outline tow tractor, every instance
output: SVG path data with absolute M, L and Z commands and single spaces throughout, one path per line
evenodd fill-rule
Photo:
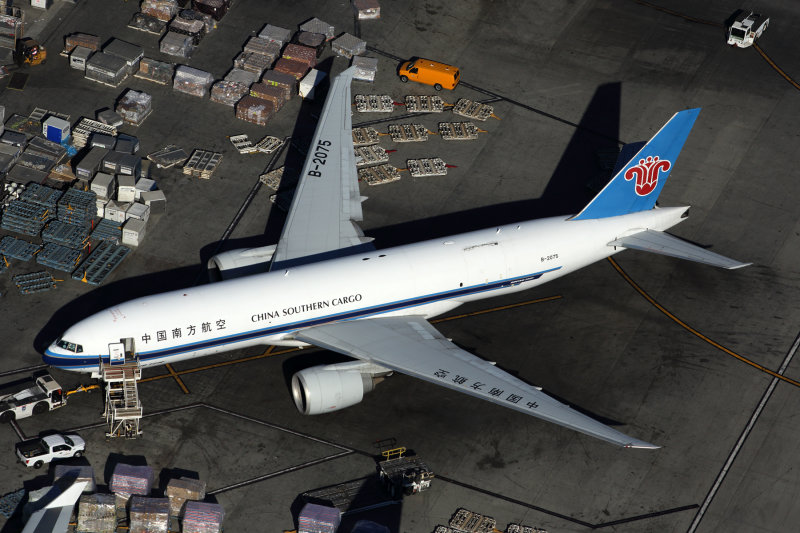
M 729 27 L 727 43 L 732 46 L 736 46 L 740 48 L 745 48 L 754 44 L 755 40 L 761 36 L 764 30 L 768 27 L 769 21 L 768 17 L 749 11 L 740 11 L 736 16 L 733 22 Z
M 67 397 L 62 388 L 50 374 L 46 373 L 35 378 L 34 382 L 26 389 L 12 393 L 0 393 L 0 423 L 7 423 L 13 420 L 29 417 L 36 414 L 41 414 L 66 405 Z
M 47 49 L 37 41 L 31 38 L 24 38 L 17 41 L 17 44 L 14 56 L 17 64 L 21 66 L 27 64 L 34 65 L 38 65 L 46 62 L 47 56 Z

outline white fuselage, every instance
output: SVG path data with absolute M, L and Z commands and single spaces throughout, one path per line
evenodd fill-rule
M 153 366 L 256 345 L 304 345 L 293 337 L 298 330 L 326 323 L 379 316 L 416 315 L 428 318 L 442 314 L 464 303 L 532 288 L 621 251 L 607 244 L 627 234 L 644 229 L 665 230 L 680 222 L 686 208 L 657 208 L 615 217 L 572 221 L 565 217 L 540 219 L 349 256 L 131 300 L 95 314 L 71 327 L 45 352 L 44 362 L 68 370 L 95 371 L 101 357 L 108 359 L 108 345 L 132 337 L 142 366 Z

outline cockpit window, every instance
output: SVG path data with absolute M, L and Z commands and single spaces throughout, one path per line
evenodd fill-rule
M 74 353 L 82 353 L 83 349 L 82 345 L 77 344 L 66 341 L 67 340 L 59 339 L 56 344 L 58 347 Z

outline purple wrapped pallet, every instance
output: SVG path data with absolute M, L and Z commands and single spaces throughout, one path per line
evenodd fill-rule
M 183 533 L 219 533 L 221 530 L 224 513 L 222 506 L 218 504 L 192 501 L 187 501 L 185 507 L 182 523 L 182 529 Z
M 135 496 L 130 500 L 129 525 L 129 533 L 167 533 L 169 526 L 169 500 L 166 498 L 154 498 Z
M 154 478 L 153 469 L 148 466 L 136 466 L 124 464 L 117 464 L 112 475 L 109 485 L 112 492 L 118 493 L 142 495 L 148 495 L 151 490 Z
M 334 507 L 328 507 L 311 503 L 307 503 L 302 509 L 298 519 L 299 526 L 298 533 L 335 533 L 340 523 L 341 517 L 340 511 Z

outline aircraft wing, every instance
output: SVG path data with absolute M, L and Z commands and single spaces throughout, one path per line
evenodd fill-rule
M 688 260 L 727 269 L 735 269 L 748 266 L 752 263 L 743 263 L 710 251 L 667 233 L 648 229 L 631 235 L 626 236 L 611 242 L 607 245 L 650 252 Z
M 362 220 L 361 198 L 359 190 L 352 137 L 351 92 L 350 86 L 355 67 L 351 67 L 336 77 L 331 86 L 314 134 L 282 233 L 273 258 L 271 270 L 305 262 L 302 257 L 312 261 L 335 256 L 337 251 L 370 242 L 371 238 L 366 238 L 356 222 Z
M 295 336 L 299 340 L 366 361 L 513 409 L 624 447 L 655 449 L 659 446 L 635 439 L 578 412 L 548 396 L 539 389 L 530 385 L 453 344 L 421 316 L 406 316 L 355 320 L 313 327 L 298 331 Z

